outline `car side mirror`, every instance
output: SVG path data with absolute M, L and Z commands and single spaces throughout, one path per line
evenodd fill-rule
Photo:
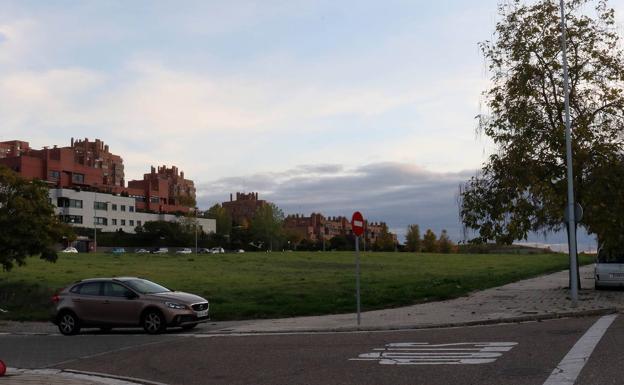
M 127 300 L 128 299 L 131 300 L 138 298 L 138 295 L 136 293 L 132 292 L 127 292 L 125 296 Z

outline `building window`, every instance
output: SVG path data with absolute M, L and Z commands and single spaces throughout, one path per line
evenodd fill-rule
M 121 226 L 125 226 L 126 225 L 126 221 L 127 220 L 123 219 L 121 221 Z
M 112 209 L 113 211 L 117 211 L 117 204 L 112 204 Z
M 77 208 L 83 208 L 83 201 L 81 200 L 71 199 L 64 197 L 60 197 L 58 198 L 57 199 L 57 207 L 68 208 L 68 207 Z
M 134 220 L 129 220 L 129 224 L 130 226 L 134 226 Z
M 151 197 L 150 200 L 151 203 L 159 203 L 160 200 L 159 197 Z
M 111 219 L 113 227 L 114 226 L 118 225 L 117 224 L 117 219 Z
M 95 201 L 94 204 L 94 209 L 97 210 L 108 210 L 108 203 L 106 202 L 99 202 Z
M 134 206 L 128 206 L 129 212 L 134 212 Z
M 95 217 L 94 219 L 95 225 L 99 225 L 106 226 L 108 225 L 108 219 L 104 217 Z
M 83 184 L 84 182 L 84 174 L 77 173 L 73 173 L 75 174 L 72 174 L 72 182 L 75 183 Z
M 62 222 L 72 224 L 82 224 L 83 222 L 83 218 L 82 216 L 74 215 L 60 215 L 59 218 Z
M 137 222 L 137 226 L 142 226 L 142 221 L 138 220 Z
M 59 171 L 51 170 L 50 173 L 50 179 L 53 180 L 59 180 L 60 178 L 60 173 Z
M 126 206 L 125 205 L 121 205 L 121 211 L 124 212 L 126 211 Z

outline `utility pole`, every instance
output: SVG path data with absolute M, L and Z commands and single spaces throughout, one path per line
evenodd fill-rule
M 572 146 L 569 98 L 569 80 L 567 56 L 566 29 L 564 4 L 564 0 L 560 0 L 561 22 L 561 28 L 562 32 L 561 37 L 563 63 L 564 81 L 565 119 L 565 126 L 567 175 L 567 222 L 570 265 L 570 292 L 572 303 L 572 307 L 576 307 L 578 299 L 578 278 L 576 240 L 576 226 L 573 178 Z

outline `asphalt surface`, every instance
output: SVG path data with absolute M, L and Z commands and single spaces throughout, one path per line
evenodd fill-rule
M 589 317 L 502 325 L 405 331 L 271 335 L 216 336 L 178 333 L 156 336 L 129 333 L 91 334 L 70 337 L 54 336 L 0 335 L 0 357 L 11 367 L 49 367 L 96 372 L 139 378 L 170 384 L 391 384 L 477 384 L 542 385 L 567 353 L 599 317 Z M 609 328 L 580 374 L 577 384 L 622 384 L 624 375 L 623 357 L 624 317 L 619 316 Z

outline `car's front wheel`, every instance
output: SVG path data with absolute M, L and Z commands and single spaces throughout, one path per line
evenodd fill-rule
M 164 332 L 166 329 L 166 321 L 162 313 L 156 310 L 150 310 L 144 314 L 142 325 L 145 331 L 149 334 L 158 334 Z
M 74 335 L 80 332 L 80 322 L 76 315 L 71 312 L 67 311 L 60 314 L 59 318 L 58 327 L 60 332 L 64 335 Z

